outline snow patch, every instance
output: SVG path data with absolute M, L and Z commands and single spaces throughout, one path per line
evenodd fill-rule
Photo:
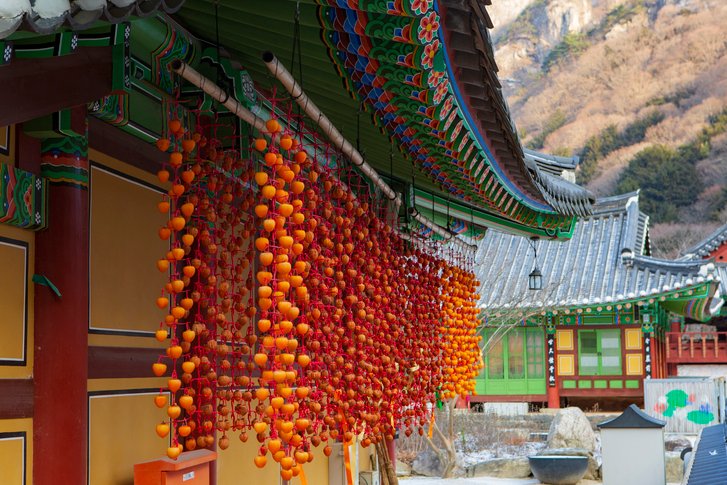
M 0 3 L 0 19 L 9 19 L 18 17 L 31 11 L 31 5 L 29 0 L 2 0 Z
M 70 9 L 70 5 L 68 0 L 36 0 L 32 10 L 41 18 L 48 19 L 60 17 L 67 13 Z

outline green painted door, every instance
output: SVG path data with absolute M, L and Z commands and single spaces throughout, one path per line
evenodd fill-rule
M 476 393 L 483 395 L 508 395 L 545 394 L 546 387 L 545 376 L 545 363 L 544 332 L 542 328 L 513 328 L 503 335 L 496 336 L 485 358 L 485 367 L 476 380 Z M 493 337 L 495 330 L 485 331 L 484 337 L 485 341 Z
M 578 330 L 579 342 L 579 375 L 589 376 L 610 375 L 622 375 L 621 350 L 621 332 L 617 329 L 598 329 L 596 330 Z

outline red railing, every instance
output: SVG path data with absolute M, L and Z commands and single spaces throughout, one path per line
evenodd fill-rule
M 666 363 L 727 363 L 727 332 L 707 331 L 700 332 L 667 332 L 665 336 L 666 350 Z

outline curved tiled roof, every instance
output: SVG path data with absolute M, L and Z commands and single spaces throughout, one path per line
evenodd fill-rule
M 727 223 L 717 229 L 707 237 L 684 252 L 682 259 L 700 259 L 709 257 L 711 252 L 718 248 L 727 241 Z
M 577 307 L 648 298 L 715 281 L 709 297 L 713 297 L 720 277 L 716 267 L 703 261 L 673 261 L 654 258 L 644 255 L 644 216 L 638 209 L 639 192 L 598 200 L 593 209 L 593 214 L 578 221 L 571 240 L 564 242 L 542 240 L 537 242 L 538 266 L 544 276 L 544 290 L 532 291 L 528 289 L 528 276 L 535 266 L 535 259 L 529 240 L 489 230 L 479 245 L 476 259 L 478 263 L 477 276 L 482 283 L 480 304 L 491 309 L 511 305 L 541 307 Z
M 32 2 L 28 0 L 17 0 L 4 5 L 0 1 L 0 39 L 6 38 L 17 30 L 25 29 L 44 34 L 52 33 L 63 27 L 67 27 L 73 30 L 82 30 L 91 26 L 99 20 L 114 23 L 124 21 L 132 17 L 142 17 L 161 11 L 171 13 L 180 9 L 185 0 L 52 0 L 36 0 Z

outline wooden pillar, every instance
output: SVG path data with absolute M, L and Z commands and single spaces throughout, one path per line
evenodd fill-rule
M 88 410 L 87 397 L 88 350 L 88 321 L 89 301 L 88 296 L 89 212 L 87 137 L 46 138 L 41 145 L 41 175 L 49 179 L 48 211 L 49 223 L 47 229 L 36 234 L 35 272 L 48 278 L 61 292 L 59 297 L 47 286 L 36 285 L 35 294 L 34 416 L 33 451 L 34 456 L 33 485 L 54 485 L 60 483 L 83 485 L 87 483 Z
M 556 337 L 555 333 L 549 334 L 546 333 L 546 357 L 547 393 L 548 408 L 553 409 L 560 409 L 560 404 L 559 383 L 557 377 L 556 350 Z

